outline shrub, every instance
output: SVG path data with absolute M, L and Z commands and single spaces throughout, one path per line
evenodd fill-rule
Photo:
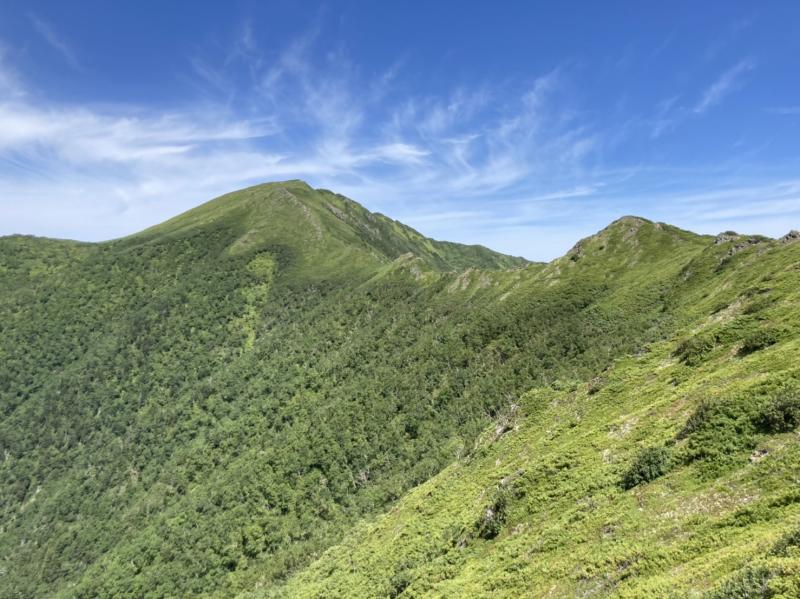
M 800 528 L 796 528 L 779 539 L 771 549 L 768 554 L 772 556 L 786 557 L 790 549 L 795 548 L 800 548 Z
M 393 598 L 397 597 L 403 593 L 407 587 L 411 584 L 412 580 L 411 569 L 414 567 L 407 564 L 403 564 L 405 565 L 391 577 L 390 584 L 389 597 L 393 599 Z
M 767 599 L 775 595 L 768 587 L 772 574 L 766 567 L 747 567 L 737 572 L 729 578 L 721 585 L 707 595 L 705 599 Z
M 754 299 L 743 308 L 742 313 L 746 315 L 756 314 L 768 308 L 776 302 L 775 298 L 768 296 L 762 296 Z
M 703 402 L 689 418 L 684 427 L 679 433 L 677 437 L 687 439 L 684 456 L 686 462 L 702 461 L 713 470 L 732 464 L 731 458 L 743 451 L 751 449 L 755 445 L 757 438 L 757 431 L 754 420 L 759 412 L 758 408 L 759 402 L 748 396 L 721 399 L 713 402 Z
M 677 439 L 685 439 L 693 433 L 701 429 L 706 422 L 710 419 L 713 413 L 713 407 L 711 403 L 705 400 L 703 400 L 687 420 L 683 428 L 677 433 Z
M 745 356 L 775 344 L 778 340 L 776 332 L 769 329 L 760 329 L 748 335 L 744 340 L 743 343 L 738 352 L 739 356 Z
M 800 424 L 800 396 L 791 391 L 787 391 L 772 399 L 763 409 L 758 419 L 758 425 L 765 433 L 772 434 L 790 432 L 796 429 Z
M 695 366 L 702 362 L 703 358 L 715 348 L 717 341 L 714 335 L 706 333 L 701 333 L 688 338 L 679 343 L 673 354 L 676 357 L 683 363 L 689 366 Z
M 779 377 L 774 377 L 735 396 L 714 401 L 702 401 L 676 436 L 677 440 L 687 439 L 687 443 L 681 454 L 682 459 L 688 463 L 701 460 L 714 470 L 733 464 L 733 458 L 742 452 L 753 448 L 756 444 L 760 434 L 775 434 L 789 432 L 800 427 L 800 391 L 796 382 Z
M 663 475 L 669 470 L 671 459 L 670 451 L 664 447 L 650 447 L 644 449 L 639 452 L 628 470 L 623 476 L 621 482 L 621 486 L 626 490 L 651 481 Z
M 491 539 L 496 537 L 501 531 L 506 519 L 506 513 L 508 494 L 505 489 L 498 489 L 493 500 L 489 506 L 485 508 L 477 527 L 479 537 L 486 539 Z

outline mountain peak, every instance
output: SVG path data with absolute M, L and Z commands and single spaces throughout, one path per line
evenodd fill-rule
M 800 231 L 796 230 L 790 230 L 787 234 L 781 237 L 780 241 L 784 243 L 791 243 L 800 240 Z
M 613 221 L 605 228 L 613 227 L 619 225 L 640 226 L 646 223 L 653 223 L 650 220 L 645 218 L 634 215 L 625 215 L 618 218 Z
M 620 253 L 639 254 L 645 251 L 652 252 L 659 252 L 664 251 L 678 243 L 693 242 L 701 240 L 703 236 L 669 225 L 633 215 L 625 215 L 613 221 L 598 232 L 579 241 L 567 252 L 566 257 L 574 262 L 589 256 L 616 255 Z
M 426 237 L 413 229 L 378 213 L 371 212 L 357 202 L 326 189 L 315 189 L 303 180 L 294 179 L 260 184 L 221 196 L 131 238 L 141 240 L 155 237 L 194 234 L 197 230 L 224 229 L 231 237 L 229 252 L 236 254 L 263 248 L 282 248 L 283 253 L 317 271 L 329 271 L 391 261 L 406 253 L 413 253 L 435 270 L 461 270 L 472 267 L 494 269 L 524 266 L 529 262 L 523 258 L 507 256 L 484 247 L 437 241 Z

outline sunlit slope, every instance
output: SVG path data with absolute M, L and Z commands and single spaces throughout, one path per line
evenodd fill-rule
M 733 236 L 720 238 L 683 268 L 682 283 L 668 293 L 673 311 L 686 315 L 682 326 L 666 340 L 649 344 L 641 353 L 616 360 L 611 368 L 586 381 L 559 380 L 515 398 L 461 459 L 401 499 L 387 514 L 360 524 L 344 540 L 278 590 L 255 592 L 256 596 L 319 597 L 701 597 L 800 597 L 800 294 L 800 243 Z

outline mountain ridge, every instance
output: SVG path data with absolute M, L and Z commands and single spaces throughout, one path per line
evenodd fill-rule
M 507 256 L 478 245 L 472 246 L 432 240 L 405 225 L 378 213 L 372 213 L 347 197 L 322 189 L 314 189 L 302 180 L 290 180 L 282 182 L 260 184 L 221 196 L 160 224 L 123 239 L 140 239 L 167 234 L 174 234 L 184 228 L 233 219 L 231 213 L 245 222 L 236 223 L 247 228 L 247 233 L 256 238 L 260 236 L 291 245 L 307 245 L 306 249 L 319 245 L 330 245 L 337 242 L 361 246 L 390 260 L 410 250 L 437 269 L 451 270 L 466 266 L 478 266 L 493 268 L 524 265 L 529 262 L 523 258 Z M 287 227 L 286 236 L 269 230 L 269 220 L 277 214 L 282 215 L 282 226 Z M 325 247 L 325 251 L 340 252 L 342 247 Z M 247 239 L 239 238 L 239 243 L 249 243 Z M 296 226 L 288 226 L 293 220 Z
M 634 236 L 642 225 L 684 236 L 693 236 L 710 240 L 715 239 L 718 243 L 743 238 L 772 240 L 764 235 L 750 235 L 729 231 L 715 235 L 697 233 L 635 215 L 624 215 L 615 219 L 597 232 L 579 240 L 563 255 L 546 262 L 536 262 L 517 256 L 502 254 L 480 244 L 465 244 L 428 238 L 405 224 L 379 212 L 370 212 L 352 199 L 324 188 L 315 189 L 301 179 L 262 183 L 224 194 L 150 227 L 129 235 L 105 241 L 89 242 L 64 238 L 41 237 L 22 233 L 0 236 L 0 239 L 20 237 L 94 246 L 152 238 L 167 234 L 174 234 L 184 229 L 214 223 L 215 219 L 224 220 L 226 210 L 234 211 L 247 207 L 263 208 L 263 203 L 272 199 L 271 194 L 276 192 L 283 197 L 296 202 L 314 231 L 313 237 L 319 240 L 321 225 L 309 211 L 309 205 L 317 207 L 321 205 L 340 221 L 366 232 L 373 238 L 379 238 L 382 231 L 406 239 L 405 252 L 396 247 L 384 255 L 392 261 L 409 251 L 434 267 L 452 270 L 474 267 L 491 269 L 522 267 L 531 264 L 547 264 L 575 255 L 592 242 L 605 240 L 625 229 L 624 239 Z M 452 264 L 438 254 L 444 248 L 451 248 L 463 254 L 473 254 L 474 262 L 464 255 Z M 796 238 L 796 231 L 791 231 L 781 238 L 790 242 Z M 369 228 L 365 221 L 382 225 L 380 232 Z M 343 210 L 329 201 L 334 199 L 351 210 Z M 254 229 L 263 229 L 263 221 L 249 224 Z M 265 220 L 267 215 L 256 212 L 255 215 Z M 291 190 L 304 192 L 304 196 L 293 194 Z M 435 249 L 431 250 L 426 244 L 432 245 Z
M 732 263 L 724 260 L 735 239 L 712 245 L 693 259 L 695 272 L 682 278 L 688 292 L 675 309 L 686 314 L 674 333 L 629 356 L 617 358 L 611 366 L 586 382 L 560 381 L 531 390 L 488 428 L 470 453 L 454 461 L 447 469 L 409 493 L 392 509 L 355 527 L 341 544 L 333 547 L 274 592 L 255 592 L 247 597 L 396 596 L 436 596 L 507 597 L 528 596 L 699 597 L 718 599 L 797 596 L 800 591 L 800 505 L 793 484 L 800 462 L 800 371 L 797 367 L 799 247 L 768 240 L 745 246 Z M 651 455 L 667 456 L 657 470 L 638 471 L 636 463 Z M 767 415 L 780 403 L 781 417 L 773 422 Z M 631 471 L 642 477 L 628 483 Z
M 720 241 L 635 217 L 619 219 L 550 263 L 507 264 L 500 255 L 439 244 L 375 216 L 345 197 L 292 182 L 234 192 L 133 236 L 94 245 L 17 236 L 0 238 L 0 363 L 0 570 L 0 596 L 228 596 L 247 593 L 298 596 L 451 594 L 458 579 L 478 596 L 495 592 L 469 573 L 505 560 L 526 572 L 505 550 L 515 528 L 543 520 L 531 496 L 599 504 L 612 515 L 649 487 L 616 488 L 640 446 L 662 450 L 687 461 L 663 479 L 683 493 L 705 486 L 693 473 L 734 472 L 755 449 L 795 446 L 793 434 L 764 432 L 764 423 L 792 417 L 792 405 L 765 412 L 772 387 L 751 397 L 750 378 L 789 389 L 797 374 L 790 357 L 796 348 L 800 245 L 751 236 Z M 665 588 L 627 567 L 629 583 L 613 572 L 632 555 L 624 554 L 605 569 L 601 556 L 573 578 L 569 552 L 544 556 L 565 578 L 564 594 L 597 587 L 600 596 Z M 697 435 L 675 440 L 675 430 L 707 396 L 720 400 L 713 423 L 726 422 L 733 401 L 703 384 L 718 379 L 740 394 L 742 411 L 720 448 L 700 425 Z M 710 574 L 728 576 L 757 553 L 727 536 L 732 557 L 721 562 L 698 550 L 699 570 L 688 568 L 683 583 L 687 592 L 713 586 Z M 372 547 L 361 532 L 383 514 L 399 514 L 410 533 L 398 541 L 378 526 L 373 558 L 343 567 L 336 558 L 354 542 Z M 578 456 L 594 456 L 611 437 L 617 457 L 601 468 L 580 458 L 573 478 L 557 445 L 542 444 L 555 429 Z M 743 528 L 767 544 L 793 516 L 796 502 L 789 502 Z M 499 492 L 506 457 L 547 476 L 521 479 L 522 498 Z M 502 497 L 509 513 L 495 523 L 482 519 L 483 499 Z M 509 575 L 508 592 L 537 592 L 551 582 L 527 572 L 539 587 Z M 440 517 L 424 509 L 418 498 L 432 488 L 444 503 Z M 777 582 L 794 562 L 783 557 L 763 564 Z M 536 446 L 548 465 L 543 471 L 518 444 Z M 759 480 L 774 485 L 794 471 L 783 466 Z M 620 434 L 631 412 L 643 423 L 631 436 Z M 644 573 L 666 562 L 640 550 Z M 557 537 L 558 526 L 541 538 L 569 546 L 575 536 Z M 574 494 L 592 479 L 602 498 Z M 464 475 L 461 491 L 448 482 L 454 470 Z M 701 440 L 718 453 L 697 457 Z M 620 548 L 635 533 L 620 527 Z M 577 517 L 571 506 L 562 506 L 565 519 Z M 370 575 L 369 562 L 383 565 Z

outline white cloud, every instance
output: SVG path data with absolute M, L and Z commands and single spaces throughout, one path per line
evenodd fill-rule
M 17 99 L 26 95 L 26 90 L 17 71 L 9 63 L 9 51 L 6 45 L 0 39 L 0 100 L 9 99 Z
M 28 90 L 0 47 L 0 234 L 19 232 L 94 240 L 130 234 L 223 193 L 259 182 L 296 178 L 346 194 L 367 205 L 418 226 L 428 235 L 484 245 L 538 259 L 555 257 L 575 241 L 624 213 L 645 212 L 644 216 L 674 222 L 712 224 L 737 218 L 730 205 L 743 188 L 730 186 L 718 200 L 709 191 L 692 198 L 675 190 L 660 193 L 653 180 L 672 181 L 673 173 L 654 173 L 644 168 L 601 169 L 603 152 L 608 145 L 607 132 L 595 128 L 585 114 L 574 110 L 566 73 L 558 69 L 521 83 L 457 88 L 438 96 L 401 94 L 404 74 L 399 64 L 366 78 L 340 51 L 319 53 L 315 29 L 274 55 L 260 50 L 255 30 L 245 24 L 229 48 L 212 56 L 194 56 L 189 61 L 201 100 L 168 111 L 153 107 L 65 105 Z M 693 113 L 673 98 L 659 106 L 656 121 L 641 121 L 655 139 Z M 744 60 L 711 86 L 698 106 L 706 111 L 738 85 L 740 77 L 753 66 Z M 774 189 L 767 194 L 759 218 L 773 218 L 776 210 L 792 210 L 796 196 Z M 743 197 L 754 202 L 765 186 L 756 186 Z M 630 187 L 639 184 L 642 194 L 631 198 Z
M 89 166 L 93 163 L 114 162 L 130 165 L 175 154 L 184 154 L 204 144 L 252 139 L 275 133 L 275 128 L 269 119 L 240 121 L 225 119 L 222 115 L 196 114 L 157 114 L 153 115 L 119 114 L 95 111 L 85 108 L 38 106 L 16 102 L 0 103 L 0 152 L 27 156 L 32 160 L 45 160 L 49 156 L 78 165 Z
M 73 69 L 77 71 L 82 70 L 82 67 L 71 47 L 57 34 L 52 26 L 35 15 L 30 13 L 29 17 L 32 24 L 37 33 L 54 49 L 59 53 L 67 64 Z
M 740 85 L 742 76 L 755 68 L 755 63 L 750 59 L 744 59 L 726 71 L 711 85 L 706 90 L 694 108 L 694 113 L 701 114 L 720 103 L 726 95 L 733 91 Z
M 776 107 L 768 108 L 767 111 L 774 114 L 783 115 L 800 115 L 800 106 L 784 106 L 780 107 Z
M 401 142 L 394 142 L 376 148 L 375 156 L 381 157 L 388 162 L 410 164 L 414 165 L 421 164 L 423 159 L 431 153 L 410 144 Z

